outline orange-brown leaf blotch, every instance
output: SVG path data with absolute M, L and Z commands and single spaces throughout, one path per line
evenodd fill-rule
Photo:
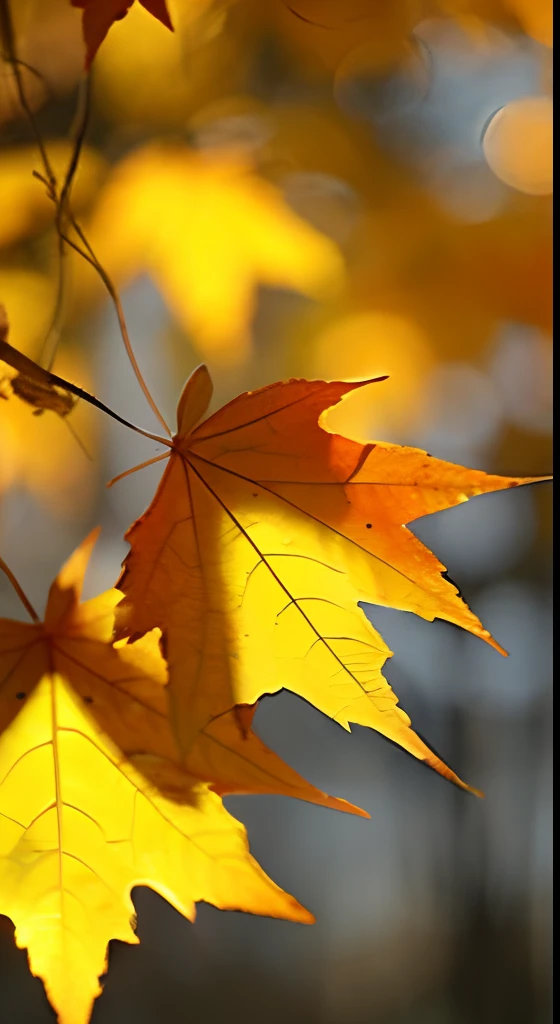
M 390 651 L 357 604 L 361 601 L 397 608 L 429 619 L 444 618 L 478 635 L 501 650 L 443 575 L 444 567 L 404 524 L 480 494 L 530 481 L 489 475 L 444 462 L 416 449 L 381 443 L 360 444 L 327 431 L 322 424 L 327 410 L 364 383 L 291 380 L 242 395 L 196 426 L 212 393 L 207 369 L 200 366 L 188 381 L 179 403 L 179 420 L 175 446 L 153 502 L 126 535 L 132 545 L 118 586 L 126 596 L 117 611 L 120 635 L 140 634 L 157 626 L 164 632 L 169 666 L 169 691 L 173 719 L 183 758 L 188 761 L 195 739 L 219 716 L 238 704 L 253 704 L 261 695 L 288 688 L 349 729 L 352 721 L 375 729 L 451 780 L 464 785 L 414 731 L 381 671 Z
M 86 57 L 85 66 L 88 70 L 99 48 L 113 23 L 125 17 L 134 0 L 71 0 L 72 6 L 83 9 L 83 33 L 86 46 Z M 165 26 L 173 32 L 173 25 L 166 4 L 166 0 L 139 0 L 140 4 L 151 14 Z

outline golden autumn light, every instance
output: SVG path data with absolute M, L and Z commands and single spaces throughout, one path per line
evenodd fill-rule
M 31 970 L 44 979 L 50 1000 L 64 1024 L 86 1024 L 100 989 L 98 977 L 104 970 L 109 939 L 138 942 L 131 927 L 133 884 L 152 885 L 184 915 L 194 920 L 196 900 L 204 899 L 224 909 L 242 909 L 309 923 L 313 916 L 269 880 L 249 854 L 244 828 L 226 812 L 218 796 L 211 792 L 211 777 L 205 782 L 182 769 L 167 715 L 166 670 L 154 635 L 131 646 L 111 647 L 113 612 L 120 595 L 115 590 L 80 605 L 82 579 L 95 536 L 91 535 L 67 563 L 51 587 L 44 623 L 0 622 L 0 662 L 10 677 L 1 694 L 0 789 L 2 840 L 0 848 L 0 895 L 2 910 L 14 920 L 18 945 L 28 948 Z
M 548 0 L 0 0 L 0 1020 L 8 1022 L 214 1024 L 540 1024 L 550 1015 L 552 682 L 550 613 L 552 340 L 552 8 Z

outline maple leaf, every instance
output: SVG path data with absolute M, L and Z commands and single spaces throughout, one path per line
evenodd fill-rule
M 325 412 L 347 394 L 371 382 L 335 382 L 292 380 L 243 394 L 197 426 L 208 405 L 213 387 L 204 365 L 189 378 L 179 402 L 175 446 L 153 502 L 126 535 L 132 546 L 117 586 L 126 596 L 117 611 L 118 635 L 138 635 L 158 625 L 164 633 L 169 669 L 170 701 L 183 754 L 186 758 L 199 731 L 234 704 L 253 703 L 262 695 L 286 688 L 301 696 L 348 729 L 352 722 L 373 728 L 454 782 L 464 785 L 414 731 L 381 671 L 391 653 L 358 604 L 360 600 L 413 612 L 426 619 L 445 618 L 500 648 L 442 574 L 445 568 L 404 524 L 481 494 L 530 481 L 496 476 L 446 463 L 416 449 L 381 443 L 359 444 L 323 428 Z
M 230 152 L 213 157 L 191 151 L 186 146 L 150 145 L 128 156 L 116 169 L 103 194 L 88 229 L 88 238 L 111 276 L 122 285 L 147 268 L 169 304 L 201 349 L 231 362 L 247 353 L 247 332 L 254 310 L 254 293 L 259 283 L 291 288 L 317 298 L 335 290 L 342 278 L 342 260 L 335 245 L 291 211 L 276 188 L 255 174 L 247 159 Z M 87 287 L 95 278 L 76 263 L 76 278 Z
M 63 1024 L 85 1024 L 100 988 L 98 978 L 106 967 L 106 947 L 111 938 L 134 943 L 132 886 L 150 885 L 184 915 L 193 921 L 196 901 L 204 900 L 224 909 L 236 909 L 303 922 L 312 922 L 310 913 L 269 879 L 249 853 L 244 827 L 227 813 L 218 794 L 229 792 L 275 792 L 367 816 L 349 803 L 325 796 L 289 768 L 250 731 L 253 709 L 237 709 L 209 725 L 182 766 L 167 712 L 166 666 L 159 650 L 157 629 L 132 644 L 111 644 L 115 606 L 123 595 L 113 590 L 80 604 L 81 587 L 90 552 L 97 534 L 95 530 L 67 562 L 51 587 L 44 622 L 24 623 L 0 619 L 0 911 L 15 921 L 17 945 L 27 947 L 31 971 L 43 978 L 49 998 Z
M 134 0 L 71 0 L 71 5 L 84 11 L 82 20 L 84 40 L 86 45 L 86 57 L 85 66 L 88 70 L 99 48 L 113 23 L 125 17 Z M 165 0 L 139 0 L 141 5 L 166 27 L 173 31 L 173 27 Z

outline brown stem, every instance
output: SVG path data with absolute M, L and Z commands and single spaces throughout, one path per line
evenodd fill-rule
M 9 0 L 0 0 L 0 31 L 2 35 L 8 60 L 13 67 L 19 100 L 32 128 L 44 167 L 46 191 L 56 208 L 55 225 L 60 241 L 69 245 L 93 266 L 103 282 L 114 304 L 125 349 L 133 370 L 143 393 L 155 416 L 169 437 L 173 436 L 147 386 L 133 351 L 121 302 L 113 282 L 97 258 L 70 208 L 69 202 L 72 183 L 77 169 L 88 123 L 90 99 L 90 85 L 88 76 L 83 97 L 83 106 L 73 151 L 63 185 L 59 196 L 57 182 L 32 111 L 27 99 L 20 69 L 21 63 L 17 57 Z M 69 239 L 64 227 L 65 218 L 75 230 L 87 252 Z M 63 287 L 60 281 L 54 323 L 62 304 Z M 62 261 L 63 255 L 62 248 L 59 255 Z
M 27 597 L 18 581 L 1 556 L 0 557 L 0 570 L 5 574 L 28 613 L 34 622 L 39 622 L 40 620 L 38 615 Z
M 0 0 L 0 33 L 4 45 L 6 58 L 13 68 L 19 101 L 27 117 L 35 138 L 46 174 L 48 185 L 51 190 L 56 190 L 56 178 L 35 119 L 33 112 L 28 102 L 20 70 L 22 63 L 17 56 L 15 44 L 15 38 L 9 0 Z
M 145 430 L 129 422 L 86 391 L 57 375 L 45 369 L 0 337 L 0 359 L 13 367 L 18 373 L 47 388 L 58 387 L 76 396 L 104 412 L 120 423 L 137 432 L 170 448 L 174 448 L 173 441 Z
M 106 485 L 107 489 L 111 487 L 119 481 L 140 470 L 156 463 L 170 457 L 170 452 L 166 452 L 133 467 L 121 473 L 109 481 Z

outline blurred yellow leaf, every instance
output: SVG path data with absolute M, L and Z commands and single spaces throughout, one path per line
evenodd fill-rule
M 211 0 L 189 0 L 189 2 L 168 3 L 175 31 L 171 33 L 159 24 L 138 4 L 132 6 L 126 18 L 115 25 L 96 57 L 95 78 L 96 99 L 105 116 L 113 122 L 152 124 L 158 127 L 176 125 L 183 129 L 188 114 L 205 102 L 220 95 L 222 85 L 231 91 L 243 73 L 249 55 L 242 52 L 233 33 L 221 31 L 226 13 Z
M 327 297 L 342 280 L 342 261 L 335 244 L 295 215 L 274 186 L 259 178 L 241 156 L 220 152 L 219 157 L 195 152 L 183 146 L 152 146 L 134 152 L 118 166 L 99 200 L 88 234 L 103 265 L 120 284 L 125 284 L 144 269 L 149 271 L 172 309 L 202 352 L 225 364 L 243 360 L 249 349 L 250 327 L 255 308 L 255 293 L 259 283 L 293 289 L 316 298 Z M 92 287 L 93 274 L 81 268 L 82 287 Z
M 85 68 L 89 69 L 98 49 L 112 25 L 121 20 L 126 15 L 135 0 L 71 0 L 72 6 L 83 9 L 82 27 L 86 49 Z M 139 0 L 139 4 L 166 27 L 172 30 L 172 26 L 165 0 Z
M 544 45 L 551 47 L 553 36 L 553 7 L 552 0 L 505 0 L 506 6 L 518 19 L 525 32 Z
M 33 176 L 33 171 L 45 174 L 35 146 L 20 146 L 0 151 L 0 190 L 2 195 L 9 196 L 9 202 L 3 203 L 0 221 L 0 246 L 9 246 L 20 239 L 39 232 L 53 221 L 55 210 L 47 195 L 45 186 Z M 93 148 L 85 147 L 74 181 L 72 200 L 74 210 L 78 210 L 91 200 L 100 186 L 106 167 L 105 159 Z M 56 139 L 45 144 L 57 180 L 62 184 L 72 152 L 71 144 Z
M 5 308 L 10 328 L 10 337 L 14 345 L 21 351 L 34 358 L 41 340 L 48 328 L 55 287 L 54 281 L 44 275 L 28 269 L 12 267 L 0 267 L 0 302 Z
M 95 470 L 85 455 L 67 423 L 54 413 L 46 412 L 39 417 L 33 415 L 32 408 L 13 393 L 9 383 L 15 374 L 15 370 L 0 359 L 0 494 L 11 487 L 19 487 L 28 491 L 62 517 L 82 516 L 92 498 L 96 484 Z M 53 287 L 45 277 L 28 271 L 0 270 L 0 298 L 5 306 L 10 324 L 10 341 L 21 351 L 33 358 L 37 358 L 39 346 L 48 326 L 53 298 Z M 89 375 L 84 356 L 73 349 L 63 348 L 57 357 L 56 370 L 71 381 L 89 388 Z M 71 414 L 71 426 L 88 452 L 93 455 L 96 437 L 92 409 L 78 401 Z

